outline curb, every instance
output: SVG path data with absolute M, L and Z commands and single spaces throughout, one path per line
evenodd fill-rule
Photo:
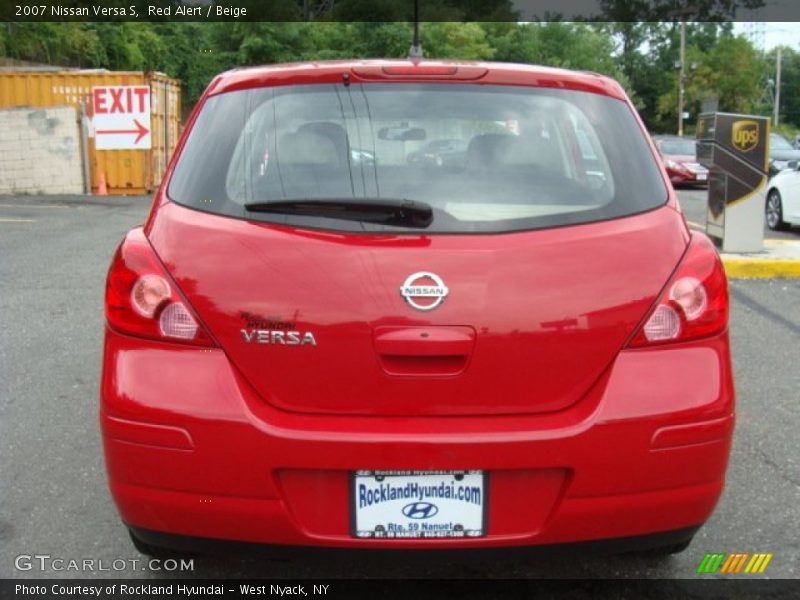
M 800 278 L 800 260 L 792 259 L 752 258 L 723 255 L 721 257 L 728 278 L 741 279 L 795 278 Z

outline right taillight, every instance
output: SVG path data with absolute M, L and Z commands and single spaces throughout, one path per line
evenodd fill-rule
M 666 343 L 679 342 L 720 333 L 726 329 L 728 321 L 728 289 L 723 266 L 714 245 L 706 235 L 694 232 L 682 261 L 645 321 L 628 344 L 629 347 L 640 347 Z
M 215 346 L 214 342 L 189 307 L 187 302 L 180 294 L 150 245 L 140 227 L 129 232 L 115 253 L 107 278 L 105 306 L 106 318 L 110 327 L 119 332 L 140 337 L 204 346 Z

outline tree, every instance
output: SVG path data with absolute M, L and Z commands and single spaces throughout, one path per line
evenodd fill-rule
M 597 30 L 584 23 L 547 22 L 545 23 L 511 24 L 507 27 L 492 24 L 484 25 L 488 35 L 487 40 L 495 49 L 495 59 L 503 61 L 537 64 L 566 68 L 594 71 L 616 77 L 620 72 L 613 56 L 614 48 L 613 38 L 606 32 Z
M 701 111 L 702 103 L 708 100 L 717 100 L 719 111 L 749 113 L 753 112 L 762 94 L 762 83 L 765 65 L 755 48 L 743 37 L 724 33 L 706 53 L 694 45 L 687 45 L 686 55 L 687 71 L 685 87 L 685 108 L 694 118 Z M 677 70 L 673 70 L 667 78 L 668 87 L 658 100 L 658 109 L 659 123 L 664 130 L 673 130 L 677 112 Z
M 495 51 L 487 40 L 486 31 L 475 23 L 436 22 L 425 24 L 422 35 L 423 47 L 425 55 L 440 58 L 451 58 L 481 60 L 488 60 L 494 57 Z
M 316 22 L 177 22 L 165 20 L 156 22 L 48 23 L 6 23 L 0 30 L 0 51 L 12 58 L 72 67 L 96 67 L 114 70 L 157 70 L 182 80 L 185 106 L 192 106 L 214 75 L 231 67 L 303 60 L 387 57 L 405 57 L 411 44 L 410 1 L 370 0 L 343 0 Z M 666 22 L 623 22 L 594 24 L 553 21 L 532 23 L 435 21 L 421 23 L 422 44 L 426 57 L 495 60 L 587 70 L 611 76 L 621 82 L 649 127 L 655 131 L 673 131 L 677 112 L 677 73 L 675 65 L 679 57 L 679 26 L 674 20 Z M 769 70 L 746 40 L 732 36 L 730 24 L 688 23 L 686 27 L 687 65 L 695 64 L 686 81 L 687 110 L 695 114 L 706 96 L 716 95 L 727 110 L 766 108 L 758 104 Z M 433 17 L 493 14 L 511 9 L 508 0 L 445 0 L 421 3 L 420 11 Z M 800 120 L 800 57 L 788 51 L 784 59 L 783 105 L 789 118 Z M 603 0 L 610 14 L 629 19 L 647 12 L 647 1 Z M 683 5 L 677 0 L 656 0 L 659 11 Z M 353 22 L 332 21 L 336 11 L 359 19 Z M 736 3 L 699 1 L 701 7 L 732 5 Z
M 783 46 L 781 50 L 780 122 L 790 124 L 796 127 L 800 126 L 800 53 L 789 47 Z M 776 77 L 777 49 L 773 49 L 765 56 L 765 81 L 775 82 Z M 771 114 L 773 107 L 771 102 L 763 108 L 766 113 Z M 771 93 L 774 95 L 774 88 Z
M 720 100 L 720 110 L 730 112 L 751 112 L 761 93 L 760 85 L 762 73 L 766 70 L 765 65 L 755 49 L 744 37 L 728 35 L 723 37 L 720 41 L 707 56 L 708 65 L 714 70 L 711 76 L 711 82 Z

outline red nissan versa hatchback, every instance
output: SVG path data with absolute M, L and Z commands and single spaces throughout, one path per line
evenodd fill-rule
M 145 225 L 129 232 L 117 250 L 108 273 L 100 417 L 111 493 L 139 549 L 152 552 L 220 539 L 274 544 L 361 548 L 466 548 L 543 545 L 605 540 L 619 547 L 679 552 L 709 517 L 723 489 L 734 420 L 734 394 L 729 350 L 727 282 L 715 248 L 705 236 L 689 230 L 648 135 L 619 84 L 596 74 L 517 65 L 402 60 L 292 64 L 230 71 L 213 79 L 190 119 Z M 464 141 L 463 157 L 443 164 L 410 162 L 408 156 L 438 139 Z

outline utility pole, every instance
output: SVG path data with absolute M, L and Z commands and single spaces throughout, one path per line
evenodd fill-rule
M 781 76 L 781 72 L 782 50 L 780 46 L 777 47 L 776 72 L 774 102 L 774 112 L 773 119 L 774 127 L 777 128 L 779 123 L 780 97 Z
M 423 58 L 423 52 L 420 40 L 419 31 L 419 0 L 414 0 L 414 12 L 413 37 L 412 44 L 409 50 L 408 58 L 415 59 L 419 59 Z
M 678 116 L 678 135 L 682 137 L 684 129 L 683 125 L 684 103 L 685 68 L 685 21 L 683 18 L 680 23 L 680 59 L 679 82 Z

